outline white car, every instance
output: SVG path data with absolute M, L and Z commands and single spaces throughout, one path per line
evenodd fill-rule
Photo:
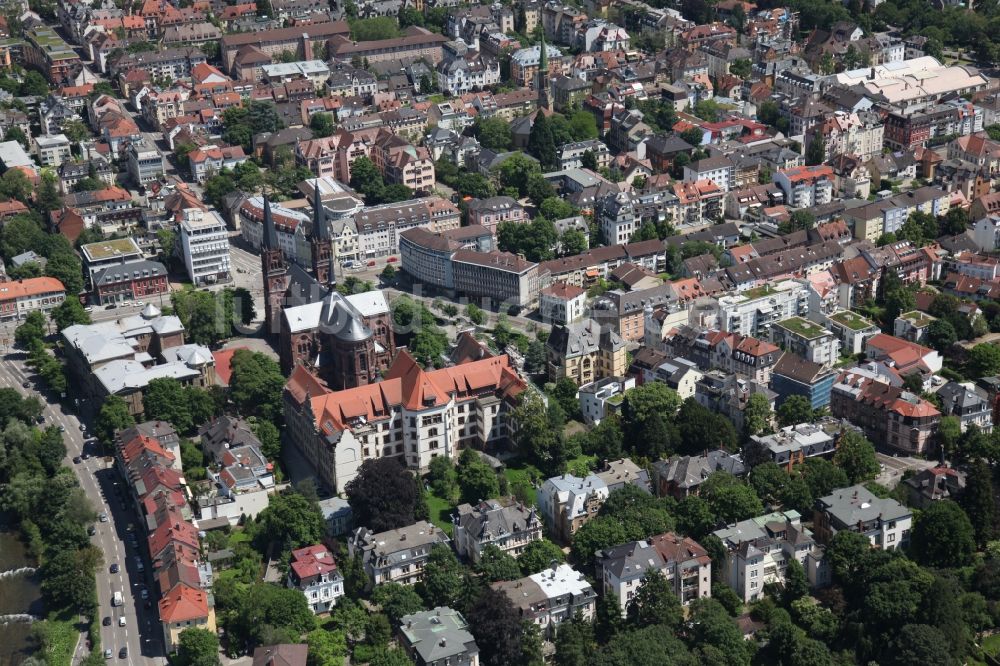
M 124 627 L 126 624 L 126 619 L 124 615 L 119 617 L 119 619 L 118 623 L 119 627 Z
M 103 522 L 108 522 L 109 518 L 106 512 L 102 512 L 99 517 L 100 521 L 100 522 L 105 523 Z

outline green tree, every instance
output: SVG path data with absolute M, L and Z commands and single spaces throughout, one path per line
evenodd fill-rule
M 689 144 L 696 147 L 702 144 L 704 136 L 704 132 L 701 128 L 693 127 L 685 130 L 680 134 L 680 138 Z M 675 164 L 676 162 L 676 156 L 675 158 Z M 687 157 L 690 158 L 689 154 Z
M 579 110 L 572 113 L 568 119 L 569 127 L 572 137 L 576 141 L 581 141 L 599 138 L 599 131 L 595 116 L 590 112 L 583 110 Z
M 818 130 L 813 136 L 807 147 L 805 157 L 807 165 L 817 165 L 822 164 L 825 160 L 826 153 L 825 138 Z
M 46 559 L 40 568 L 41 590 L 46 599 L 50 609 L 62 609 L 83 613 L 91 612 L 96 606 L 96 597 L 95 572 L 101 561 L 101 552 L 92 545 L 79 550 L 59 550 Z
M 179 642 L 175 659 L 180 666 L 216 666 L 220 663 L 219 658 L 219 641 L 217 635 L 211 631 L 196 627 L 189 627 L 180 633 Z
M 285 380 L 278 364 L 271 358 L 261 353 L 241 349 L 234 353 L 231 363 L 230 397 L 239 412 L 248 415 L 253 414 L 264 420 L 280 424 L 282 412 L 282 396 Z
M 431 549 L 425 569 L 424 578 L 418 585 L 418 590 L 429 608 L 433 608 L 441 606 L 455 606 L 462 591 L 464 569 L 449 546 L 442 544 L 435 544 Z
M 780 427 L 784 427 L 812 421 L 813 417 L 813 410 L 809 401 L 806 397 L 798 395 L 791 395 L 776 410 L 777 419 Z
M 930 345 L 935 349 L 943 353 L 950 349 L 953 344 L 957 341 L 957 334 L 954 327 L 948 320 L 942 319 L 935 319 L 928 327 L 927 334 Z
M 968 363 L 969 375 L 981 377 L 995 375 L 1000 373 L 1000 347 L 991 343 L 981 343 L 976 345 L 970 350 Z
M 629 602 L 626 609 L 629 622 L 637 627 L 658 626 L 676 630 L 681 625 L 684 615 L 680 602 L 672 586 L 661 572 L 655 569 L 648 569 L 634 596 Z
M 318 628 L 306 634 L 306 642 L 309 648 L 307 666 L 342 666 L 347 655 L 347 643 L 344 633 L 340 631 L 334 631 Z
M 356 525 L 366 525 L 376 533 L 407 526 L 413 523 L 418 505 L 419 495 L 416 479 L 394 458 L 367 459 L 359 468 L 357 475 L 345 488 Z
M 526 663 L 525 626 L 509 598 L 502 592 L 486 587 L 465 614 L 466 619 L 480 649 L 480 659 L 483 666 L 511 666 Z
M 977 544 L 982 547 L 993 537 L 995 530 L 996 511 L 992 480 L 992 473 L 986 462 L 977 459 L 972 465 L 967 476 L 966 487 L 960 498 L 960 503 L 973 527 Z
M 911 540 L 911 549 L 916 559 L 924 565 L 939 568 L 964 566 L 970 562 L 975 549 L 975 533 L 967 515 L 957 503 L 947 500 L 943 500 L 934 503 L 920 514 L 913 529 Z
M 20 128 L 16 126 L 12 126 L 6 130 L 3 137 L 5 141 L 16 141 L 22 145 L 25 149 L 30 148 L 28 138 Z M 16 169 L 11 171 L 19 172 L 24 175 L 21 171 Z
M 469 303 L 466 308 L 466 314 L 471 322 L 477 325 L 481 325 L 485 322 L 486 316 L 484 311 L 474 303 Z
M 104 400 L 95 423 L 95 433 L 104 443 L 112 443 L 115 432 L 135 425 L 135 419 L 129 411 L 128 404 L 119 396 L 109 396 Z
M 954 666 L 958 663 L 949 652 L 949 642 L 946 636 L 939 629 L 926 625 L 908 624 L 902 627 L 892 644 L 886 651 L 887 658 L 885 662 L 888 666 L 910 666 L 914 664 L 938 664 L 944 666 Z
M 875 450 L 874 445 L 861 434 L 853 430 L 849 430 L 841 435 L 833 461 L 839 467 L 845 471 L 851 484 L 855 484 L 874 479 L 880 470 Z
M 744 428 L 747 435 L 760 435 L 771 431 L 774 414 L 771 409 L 770 402 L 764 394 L 760 393 L 756 393 L 750 396 L 747 406 L 744 412 Z
M 318 138 L 329 137 L 335 132 L 335 124 L 332 114 L 328 113 L 316 113 L 310 119 L 309 127 L 313 132 L 314 137 Z
M 146 416 L 152 420 L 162 420 L 171 423 L 180 434 L 189 433 L 195 425 L 192 418 L 190 406 L 183 385 L 174 378 L 158 378 L 150 381 L 143 397 L 143 403 Z
M 34 188 L 31 182 L 26 175 L 21 169 L 8 169 L 0 179 L 0 195 L 9 200 L 14 200 L 24 202 L 29 201 Z
M 465 448 L 460 456 L 457 472 L 458 485 L 460 489 L 462 501 L 474 505 L 484 500 L 499 497 L 499 483 L 496 474 L 490 466 L 483 461 L 474 449 Z
M 580 230 L 571 228 L 566 230 L 559 238 L 560 252 L 560 256 L 573 256 L 581 254 L 587 250 L 588 244 L 587 238 Z
M 499 152 L 510 150 L 513 142 L 510 124 L 499 118 L 487 118 L 477 117 L 473 129 L 479 142 L 485 148 Z
M 43 314 L 39 311 L 32 311 L 15 330 L 14 338 L 17 345 L 21 347 L 28 348 L 36 341 L 43 341 L 46 334 L 46 322 Z
M 391 582 L 382 584 L 376 587 L 372 595 L 372 601 L 378 605 L 387 616 L 392 626 L 399 626 L 402 617 L 424 609 L 424 603 L 413 587 Z
M 521 574 L 517 561 L 510 555 L 501 550 L 493 544 L 489 544 L 482 549 L 479 560 L 476 564 L 476 572 L 486 581 L 490 583 L 500 581 L 518 579 Z
M 783 593 L 785 604 L 789 605 L 807 595 L 809 591 L 809 585 L 805 571 L 801 563 L 796 558 L 792 557 L 788 561 L 787 567 L 785 573 L 785 580 Z
M 530 130 L 527 147 L 529 153 L 541 163 L 543 169 L 555 168 L 558 164 L 558 159 L 555 141 L 549 119 L 540 111 L 536 116 Z
M 523 575 L 528 576 L 543 571 L 551 566 L 553 562 L 560 563 L 565 560 L 565 556 L 561 548 L 547 539 L 544 538 L 530 543 L 526 546 L 517 560 Z
M 720 520 L 728 524 L 740 521 L 763 513 L 763 505 L 751 487 L 741 482 L 731 474 L 724 472 L 715 472 L 709 476 L 701 486 L 700 495 L 705 501 L 714 515 Z
M 315 544 L 321 540 L 325 532 L 325 522 L 318 505 L 297 492 L 286 492 L 271 496 L 268 506 L 259 514 L 253 526 L 252 533 L 258 551 L 265 552 L 268 544 L 274 543 L 284 551 Z
M 370 158 L 363 156 L 356 159 L 351 165 L 350 186 L 368 199 L 381 197 L 385 185 L 381 174 Z

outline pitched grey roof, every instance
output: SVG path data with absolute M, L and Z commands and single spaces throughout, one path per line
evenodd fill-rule
M 111 284 L 111 283 L 156 276 L 166 276 L 167 272 L 162 263 L 148 260 L 142 260 L 123 264 L 113 265 L 96 272 L 93 277 L 93 283 L 95 287 Z
M 400 631 L 405 642 L 415 650 L 423 664 L 443 664 L 450 659 L 478 654 L 479 650 L 464 618 L 459 612 L 447 607 L 438 607 L 433 610 L 402 616 Z M 454 663 L 460 663 L 457 658 Z
M 478 539 L 491 538 L 500 535 L 508 535 L 523 531 L 538 524 L 540 520 L 534 508 L 526 506 L 518 502 L 511 502 L 506 505 L 495 499 L 489 499 L 481 502 L 477 505 L 463 504 L 458 507 L 455 522 L 469 533 Z

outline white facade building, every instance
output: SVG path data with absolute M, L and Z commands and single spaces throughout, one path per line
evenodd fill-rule
M 726 331 L 754 337 L 767 338 L 769 331 L 774 323 L 788 318 L 808 315 L 809 291 L 805 283 L 795 280 L 786 280 L 775 284 L 770 283 L 732 295 L 723 296 L 718 299 L 719 309 L 719 328 Z
M 194 285 L 200 286 L 230 280 L 231 263 L 229 241 L 225 223 L 215 211 L 204 211 L 200 209 L 184 209 L 180 227 L 180 244 L 188 275 Z
M 314 614 L 329 612 L 336 604 L 338 599 L 344 595 L 344 579 L 337 567 L 332 555 L 324 545 L 315 545 L 292 551 L 287 582 L 288 587 L 300 590 L 306 598 L 307 603 Z
M 789 561 L 793 558 L 802 564 L 811 586 L 820 587 L 830 583 L 830 574 L 828 566 L 822 558 L 822 550 L 816 543 L 811 532 L 802 526 L 800 516 L 795 510 L 782 513 L 778 512 L 739 522 L 714 532 L 727 549 L 725 580 L 744 602 L 749 602 L 763 597 L 765 585 L 769 583 L 783 584 Z
M 622 616 L 626 615 L 628 606 L 642 584 L 649 570 L 654 569 L 663 574 L 684 606 L 699 598 L 705 598 L 711 596 L 711 558 L 703 547 L 692 539 L 672 533 L 666 533 L 643 540 L 632 542 L 599 551 L 596 555 L 597 578 L 602 586 L 605 594 L 611 594 L 618 602 Z
M 609 377 L 581 387 L 578 393 L 581 411 L 585 422 L 590 425 L 596 425 L 607 416 L 609 406 L 613 403 L 621 406 L 624 392 L 635 387 L 635 378 L 620 379 L 622 378 Z

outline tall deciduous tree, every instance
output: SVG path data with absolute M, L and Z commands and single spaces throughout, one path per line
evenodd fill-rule
M 102 405 L 96 420 L 95 428 L 97 436 L 106 443 L 112 442 L 116 431 L 135 425 L 135 419 L 129 411 L 127 403 L 119 396 L 108 396 Z
M 626 610 L 629 621 L 637 627 L 654 626 L 661 626 L 672 629 L 678 628 L 683 620 L 684 614 L 679 600 L 671 585 L 660 571 L 655 569 L 649 569 L 634 596 L 629 602 Z
M 960 503 L 968 517 L 973 527 L 977 544 L 983 546 L 993 537 L 995 530 L 996 510 L 992 479 L 992 473 L 988 465 L 983 460 L 978 460 L 972 464 L 966 480 L 966 487 L 960 498 Z
M 524 639 L 525 631 L 519 614 L 506 594 L 488 587 L 483 590 L 478 599 L 467 611 L 466 619 L 480 649 L 480 661 L 485 666 L 520 666 L 526 664 Z
M 490 544 L 483 548 L 479 561 L 476 565 L 476 571 L 488 582 L 492 582 L 516 579 L 520 577 L 520 569 L 516 560 L 493 544 Z
M 176 662 L 181 666 L 219 666 L 219 643 L 218 636 L 213 632 L 199 627 L 189 627 L 180 633 L 179 644 L 177 649 Z
M 346 487 L 346 491 L 356 524 L 367 526 L 376 533 L 407 526 L 413 523 L 419 495 L 416 479 L 394 458 L 367 459 L 360 467 L 357 475 Z
M 268 543 L 275 543 L 284 551 L 318 543 L 325 533 L 325 523 L 318 505 L 297 492 L 286 492 L 271 496 L 269 504 L 259 515 L 253 526 L 255 544 L 261 552 L 265 552 Z
M 457 560 L 453 551 L 448 545 L 436 544 L 431 549 L 425 569 L 424 579 L 419 583 L 417 587 L 428 607 L 448 606 L 454 607 L 461 593 L 463 585 L 463 567 Z
M 879 465 L 875 450 L 874 445 L 861 434 L 853 430 L 849 430 L 841 435 L 833 461 L 839 467 L 846 473 L 851 483 L 855 484 L 874 479 L 879 471 Z
M 920 515 L 913 529 L 911 540 L 912 552 L 918 561 L 927 566 L 943 568 L 964 566 L 970 562 L 975 549 L 975 533 L 967 515 L 958 504 L 949 500 L 936 501 Z

